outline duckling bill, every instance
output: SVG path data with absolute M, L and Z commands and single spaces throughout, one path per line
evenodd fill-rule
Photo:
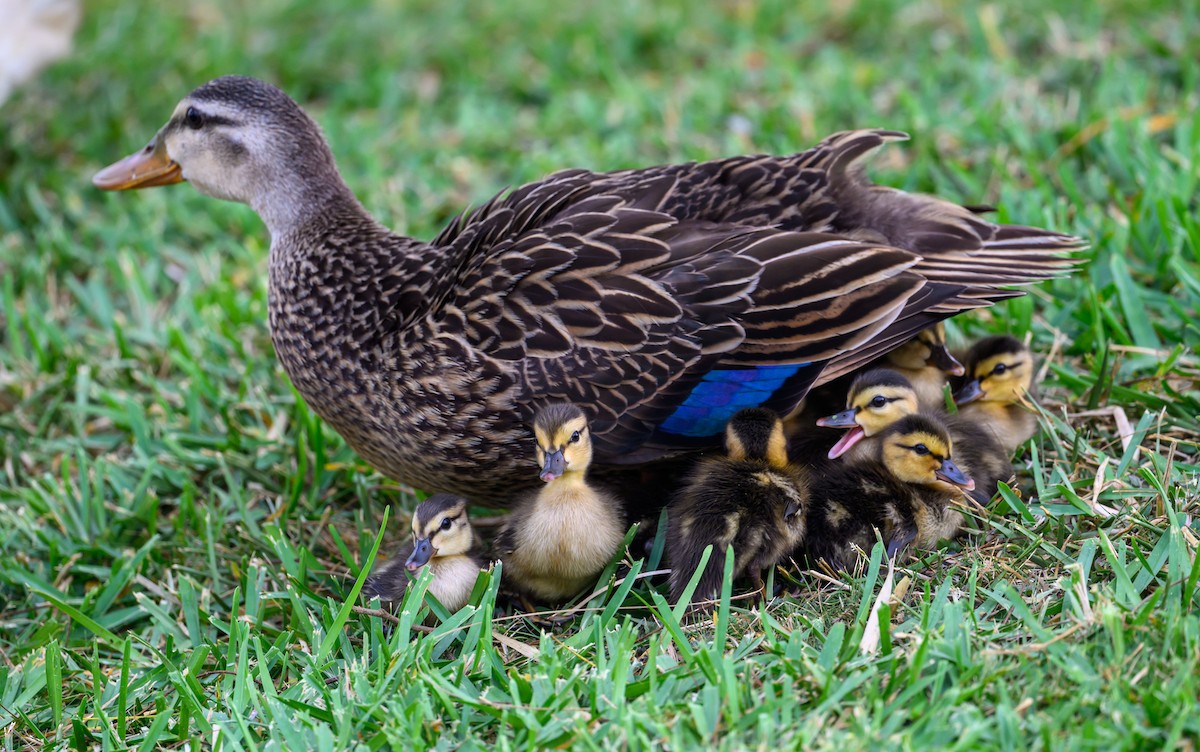
M 726 455 L 702 459 L 693 475 L 669 505 L 667 547 L 671 566 L 670 585 L 672 602 L 678 602 L 696 570 L 707 546 L 713 548 L 693 595 L 693 602 L 715 598 L 721 586 L 727 547 L 734 548 L 734 579 L 747 576 L 760 585 L 763 571 L 787 559 L 805 535 L 808 487 L 801 470 L 789 463 L 783 424 L 778 415 L 766 409 L 745 409 L 734 415 L 726 429 Z
M 592 443 L 587 416 L 579 406 L 568 403 L 553 403 L 539 410 L 533 421 L 538 475 L 544 483 L 542 489 L 518 505 L 497 537 L 496 548 L 503 561 L 505 582 L 521 593 L 545 602 L 560 602 L 576 594 L 593 583 L 624 542 L 625 527 L 620 505 L 617 498 L 589 484 L 587 473 L 592 457 Z
M 364 583 L 363 598 L 377 597 L 385 604 L 394 605 L 402 600 L 412 577 L 423 567 L 429 566 L 434 576 L 427 590 L 449 611 L 454 612 L 466 605 L 480 571 L 490 565 L 478 546 L 467 513 L 467 499 L 450 494 L 435 494 L 421 503 L 414 513 L 412 524 L 413 539 L 392 558 L 378 565 Z

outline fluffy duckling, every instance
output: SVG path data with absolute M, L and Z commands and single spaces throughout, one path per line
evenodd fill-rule
M 540 477 L 545 484 L 537 493 L 516 508 L 496 539 L 496 548 L 504 564 L 504 576 L 517 591 L 544 601 L 563 601 L 592 584 L 623 543 L 625 530 L 620 504 L 616 498 L 589 485 L 586 476 L 592 457 L 592 444 L 586 415 L 578 406 L 568 403 L 553 403 L 536 413 L 533 423 Z
M 380 564 L 364 583 L 363 594 L 365 598 L 378 597 L 384 604 L 396 604 L 402 600 L 410 580 L 421 567 L 428 566 L 434 574 L 428 589 L 447 610 L 454 612 L 466 605 L 480 571 L 488 568 L 489 562 L 478 548 L 467 513 L 467 500 L 457 495 L 440 493 L 426 499 L 417 507 L 412 520 L 413 541 L 400 549 L 394 557 Z
M 709 457 L 701 461 L 687 484 L 679 491 L 668 508 L 667 548 L 671 564 L 670 586 L 672 603 L 678 601 L 695 571 L 707 545 L 714 547 L 692 598 L 697 601 L 715 598 L 721 587 L 726 549 L 731 545 L 735 552 L 734 577 L 746 575 L 761 583 L 761 572 L 787 557 L 804 538 L 808 490 L 802 471 L 789 463 L 783 425 L 778 415 L 767 409 L 755 408 L 738 411 L 727 425 L 725 437 L 726 456 Z
M 944 324 L 940 322 L 934 326 L 920 332 L 916 338 L 889 352 L 882 358 L 883 364 L 897 371 L 909 381 L 915 391 L 922 410 L 940 410 L 944 408 L 944 392 L 948 375 L 960 376 L 965 373 L 964 367 L 950 352 L 946 345 Z
M 910 544 L 922 549 L 932 548 L 939 540 L 956 536 L 962 529 L 963 517 L 959 507 L 963 492 L 973 490 L 974 482 L 952 461 L 952 440 L 948 428 L 937 418 L 928 414 L 915 414 L 900 419 L 880 433 L 876 459 L 856 464 L 832 463 L 813 480 L 806 549 L 811 560 L 823 559 L 838 570 L 851 567 L 857 556 L 856 547 L 869 551 L 875 540 L 874 528 L 878 528 L 891 556 Z
M 829 459 L 835 459 L 844 455 L 849 463 L 873 459 L 877 453 L 873 441 L 863 441 L 880 433 L 902 417 L 916 413 L 920 410 L 918 395 L 910 381 L 899 372 L 891 369 L 874 369 L 861 374 L 852 382 L 847 397 L 847 409 L 836 414 L 818 419 L 817 426 L 849 429 L 828 452 Z
M 845 463 L 867 462 L 878 458 L 878 436 L 902 417 L 919 413 L 920 407 L 916 391 L 904 376 L 890 369 L 876 369 L 857 376 L 850 389 L 847 410 L 817 421 L 818 425 L 849 429 L 827 454 L 831 460 L 842 456 Z M 956 447 L 959 467 L 975 481 L 975 488 L 968 496 L 983 507 L 996 492 L 999 481 L 1006 480 L 1012 475 L 1011 452 L 1007 451 L 990 429 L 973 416 L 942 415 L 938 418 L 944 423 Z M 922 411 L 935 416 L 938 411 Z
M 1034 360 L 1028 348 L 1014 337 L 1001 335 L 981 339 L 967 353 L 967 380 L 953 396 L 963 418 L 988 429 L 1009 455 L 1037 431 L 1037 418 L 1022 405 L 1023 398 L 1033 391 Z

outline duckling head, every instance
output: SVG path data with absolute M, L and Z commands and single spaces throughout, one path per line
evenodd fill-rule
M 961 376 L 965 371 L 964 367 L 949 351 L 946 345 L 944 324 L 940 322 L 934 326 L 920 332 L 914 339 L 887 353 L 886 359 L 894 367 L 911 370 L 918 370 L 929 367 L 934 367 L 950 375 Z
M 905 417 L 890 426 L 882 435 L 881 459 L 890 472 L 904 482 L 946 490 L 957 487 L 969 491 L 974 489 L 974 481 L 959 469 L 951 459 L 952 445 L 947 427 L 931 416 L 918 414 Z
M 787 444 L 782 422 L 776 412 L 763 408 L 751 408 L 741 410 L 732 417 L 726 427 L 725 438 L 725 445 L 728 457 L 736 461 L 754 460 L 763 461 L 776 468 L 782 469 L 788 465 Z
M 198 87 L 179 102 L 171 116 L 146 147 L 98 172 L 92 179 L 95 186 L 109 191 L 162 186 L 187 180 L 205 195 L 252 205 L 275 236 L 318 207 L 331 195 L 350 195 L 336 169 L 334 158 L 317 124 L 284 92 L 265 82 L 242 76 L 223 76 Z
M 915 413 L 919 410 L 917 394 L 908 379 L 895 371 L 888 369 L 873 369 L 858 376 L 851 385 L 847 398 L 848 409 L 836 414 L 818 419 L 817 425 L 828 427 L 849 429 L 827 454 L 830 459 L 835 459 L 848 451 L 863 438 L 876 435 L 901 418 Z
M 548 483 L 568 474 L 583 477 L 592 459 L 592 447 L 587 416 L 580 407 L 570 403 L 552 403 L 540 409 L 535 416 L 533 423 L 537 461 L 540 467 L 540 478 Z
M 1020 402 L 1023 396 L 1031 389 L 1033 376 L 1033 358 L 1028 348 L 1016 338 L 1005 335 L 986 337 L 976 343 L 969 352 L 967 360 L 970 379 L 954 395 L 955 403 L 961 406 L 977 401 L 1013 404 Z
M 425 565 L 433 558 L 466 554 L 473 546 L 473 532 L 467 514 L 467 499 L 452 494 L 440 493 L 428 498 L 418 506 L 413 516 L 412 527 L 415 547 L 405 564 L 407 570 L 414 571 Z

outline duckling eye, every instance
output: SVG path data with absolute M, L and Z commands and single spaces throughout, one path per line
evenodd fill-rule
M 185 114 L 185 122 L 188 127 L 194 130 L 197 130 L 203 127 L 204 121 L 202 114 L 194 107 L 189 107 Z
M 572 432 L 570 439 L 570 443 L 576 443 L 580 441 L 581 435 L 579 431 Z
M 452 525 L 452 518 L 448 517 L 444 517 L 442 521 L 440 526 L 442 530 L 449 530 Z
M 1001 363 L 995 366 L 992 372 L 992 375 L 999 375 L 1005 373 L 1008 368 L 1007 364 Z
M 885 397 L 881 395 L 877 395 L 869 403 L 871 407 L 876 408 L 882 408 L 886 405 L 888 401 Z
M 918 444 L 913 447 L 916 454 L 923 456 L 930 454 L 930 450 L 923 444 Z

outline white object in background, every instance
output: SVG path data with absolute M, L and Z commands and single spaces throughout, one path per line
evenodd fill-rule
M 71 51 L 73 35 L 80 21 L 81 12 L 78 0 L 0 0 L 0 91 L 0 104 L 4 101 L 18 85 L 29 79 L 44 66 L 66 55 Z

